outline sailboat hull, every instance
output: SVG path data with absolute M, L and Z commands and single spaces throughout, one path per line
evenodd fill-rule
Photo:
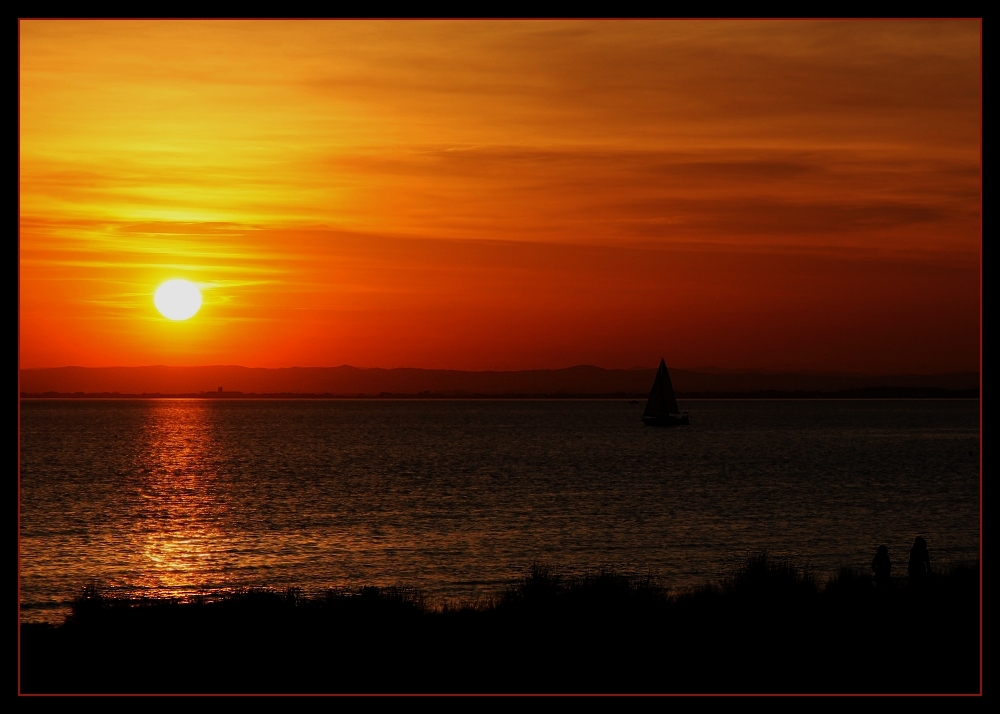
M 642 418 L 644 424 L 648 426 L 671 426 L 690 425 L 688 415 L 644 416 Z

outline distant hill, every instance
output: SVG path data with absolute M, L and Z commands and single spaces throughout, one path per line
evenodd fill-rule
M 349 366 L 269 369 L 224 365 L 189 367 L 148 366 L 136 367 L 21 369 L 19 391 L 23 394 L 62 393 L 111 394 L 194 394 L 219 391 L 264 394 L 325 394 L 337 396 L 420 395 L 447 396 L 560 396 L 647 396 L 656 369 L 607 369 L 585 365 L 553 370 L 489 371 L 432 370 L 409 368 L 387 369 L 362 369 Z M 915 390 L 978 390 L 978 373 L 959 373 L 928 375 L 868 375 L 671 369 L 672 382 L 679 396 L 699 396 L 797 392 L 817 393 L 868 390 L 883 388 L 904 396 Z

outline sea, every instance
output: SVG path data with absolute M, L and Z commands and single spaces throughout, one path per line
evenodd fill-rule
M 867 572 L 877 546 L 887 544 L 895 574 L 905 575 L 909 547 L 918 534 L 927 540 L 933 568 L 975 561 L 980 553 L 980 412 L 978 400 L 680 400 L 692 424 L 673 428 L 645 427 L 640 420 L 643 404 L 622 400 L 38 399 L 20 403 L 19 578 L 21 621 L 63 621 L 73 600 L 88 585 L 125 595 L 186 598 L 250 587 L 298 588 L 311 595 L 331 588 L 385 585 L 415 586 L 432 608 L 487 598 L 538 564 L 569 577 L 609 570 L 653 577 L 677 593 L 719 580 L 749 554 L 765 550 L 824 580 L 845 567 Z

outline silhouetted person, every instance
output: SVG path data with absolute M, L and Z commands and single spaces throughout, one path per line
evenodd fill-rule
M 886 545 L 880 545 L 872 562 L 871 569 L 874 575 L 875 586 L 883 590 L 889 586 L 891 579 L 891 563 Z
M 908 584 L 911 586 L 918 586 L 924 583 L 930 574 L 930 566 L 929 555 L 926 542 L 921 536 L 915 538 L 913 546 L 911 547 L 908 565 Z

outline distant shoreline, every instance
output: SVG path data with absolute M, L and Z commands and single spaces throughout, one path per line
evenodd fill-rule
M 88 395 L 106 398 L 126 398 L 159 396 L 201 398 L 223 394 L 223 398 L 334 398 L 541 399 L 647 399 L 656 375 L 656 369 L 606 369 L 584 364 L 563 369 L 479 372 L 409 368 L 357 368 L 349 366 L 314 368 L 255 368 L 223 366 L 175 367 L 160 366 L 95 368 L 73 367 L 19 370 L 18 392 L 23 395 L 58 397 Z M 678 368 L 669 370 L 674 392 L 681 398 L 962 398 L 977 396 L 981 381 L 979 373 L 904 374 L 880 375 L 774 372 L 730 372 L 712 369 L 697 371 Z
M 279 392 L 275 393 L 246 393 L 238 391 L 223 392 L 199 392 L 177 393 L 61 392 L 21 393 L 20 398 L 26 400 L 71 399 L 201 399 L 218 400 L 237 399 L 368 400 L 390 399 L 407 400 L 583 400 L 605 399 L 610 400 L 632 399 L 645 400 L 648 393 L 517 393 L 503 394 L 443 392 L 399 393 L 384 392 L 376 394 L 356 393 L 352 394 Z M 746 392 L 709 392 L 677 393 L 677 399 L 723 399 L 727 400 L 752 399 L 979 399 L 979 389 L 873 387 L 869 388 L 828 391 L 783 390 L 762 390 Z

